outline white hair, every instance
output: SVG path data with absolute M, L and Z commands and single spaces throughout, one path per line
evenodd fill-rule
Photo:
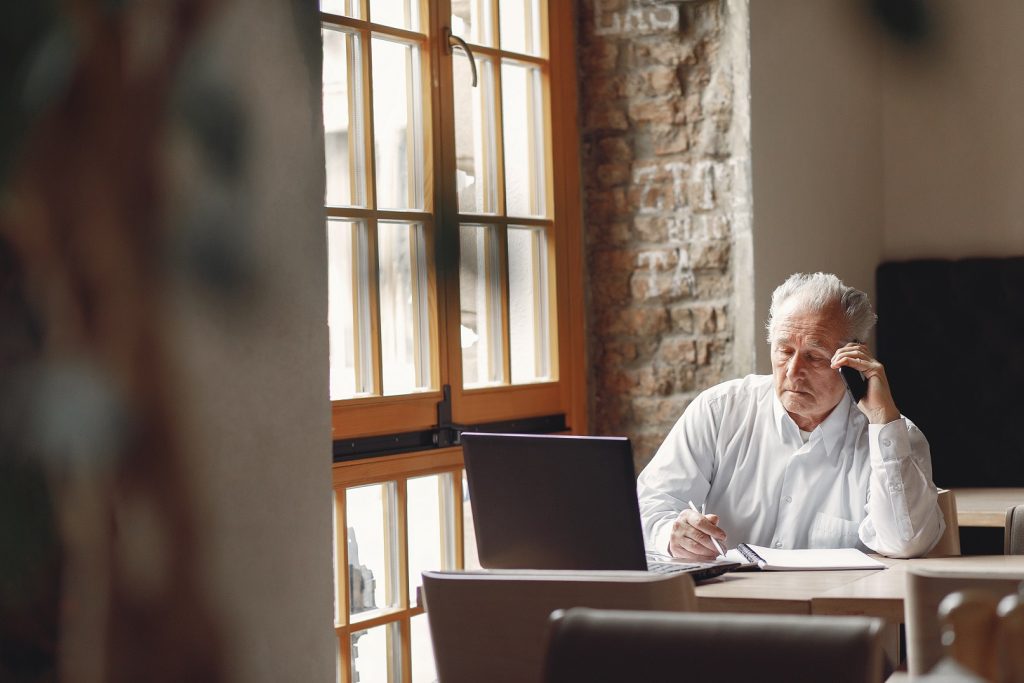
M 836 276 L 832 274 L 818 272 L 813 274 L 801 273 L 793 274 L 783 283 L 775 289 L 772 295 L 769 316 L 766 327 L 770 344 L 772 329 L 776 314 L 784 303 L 793 297 L 799 297 L 802 303 L 808 310 L 819 312 L 838 304 L 846 322 L 844 341 L 865 341 L 877 319 L 866 293 L 857 289 L 846 285 Z

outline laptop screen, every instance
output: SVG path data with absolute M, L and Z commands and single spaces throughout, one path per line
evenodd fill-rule
M 480 563 L 488 569 L 565 569 L 642 570 L 647 568 L 636 492 L 635 475 L 630 442 L 626 438 L 600 437 L 465 433 L 461 435 Z

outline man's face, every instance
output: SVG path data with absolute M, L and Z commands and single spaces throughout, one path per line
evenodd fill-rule
M 771 355 L 775 390 L 783 406 L 800 427 L 807 430 L 822 422 L 841 399 L 845 389 L 840 373 L 831 367 L 831 360 L 835 352 L 843 343 L 845 323 L 838 307 L 819 312 L 810 311 L 798 300 L 791 300 L 784 303 L 774 322 L 771 334 Z

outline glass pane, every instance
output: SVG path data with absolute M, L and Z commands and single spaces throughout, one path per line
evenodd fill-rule
M 547 251 L 544 229 L 510 226 L 508 230 L 509 314 L 511 377 L 513 383 L 531 382 L 550 378 L 550 342 L 547 261 Z
M 372 40 L 374 135 L 377 207 L 384 209 L 418 209 L 423 207 L 424 161 L 422 147 L 422 119 L 420 89 L 420 56 L 418 47 L 374 36 Z
M 542 144 L 544 137 L 541 103 L 540 74 L 538 68 L 504 61 L 502 67 L 504 150 L 504 156 L 507 215 L 538 216 L 544 213 L 545 156 Z
M 496 233 L 494 226 L 463 225 L 460 229 L 460 262 L 461 340 L 463 364 L 463 383 L 466 387 L 500 383 L 503 379 L 499 254 Z
M 322 30 L 323 44 L 323 105 L 325 140 L 326 182 L 326 204 L 333 206 L 365 206 L 365 186 L 364 134 L 362 113 L 361 56 L 358 35 L 339 30 L 326 28 Z
M 426 250 L 422 225 L 396 222 L 379 222 L 378 229 L 381 359 L 383 374 L 383 393 L 387 396 L 431 389 L 432 334 L 430 334 Z
M 467 478 L 463 469 L 462 480 L 462 496 L 464 543 L 464 560 L 463 565 L 464 569 L 469 570 L 482 569 L 478 557 L 474 525 Z
M 370 0 L 370 21 L 376 23 L 415 31 L 419 29 L 419 0 Z
M 540 13 L 538 0 L 499 0 L 500 47 L 504 50 L 540 55 Z
M 352 683 L 398 683 L 401 679 L 401 654 L 399 624 L 395 622 L 378 627 L 355 632 L 351 634 Z
M 432 643 L 430 635 L 428 618 L 426 614 L 421 614 L 411 618 L 410 622 L 411 642 L 411 659 L 412 679 L 413 683 L 437 683 L 437 673 L 432 648 Z
M 397 583 L 397 551 L 396 524 L 394 519 L 395 503 L 395 482 L 346 489 L 346 509 L 349 576 L 350 614 L 354 616 L 362 613 L 368 617 L 374 610 L 398 606 L 398 595 L 394 587 Z
M 478 87 L 473 88 L 469 59 L 460 51 L 456 51 L 453 58 L 453 74 L 456 106 L 455 110 L 456 174 L 459 210 L 468 213 L 493 213 L 498 210 L 497 191 L 494 78 L 492 60 L 477 55 Z
M 366 283 L 370 282 L 367 225 L 363 223 L 331 218 L 327 222 L 328 268 L 328 317 L 330 348 L 330 399 L 336 400 L 372 392 L 372 360 L 370 356 L 370 299 Z
M 417 605 L 417 588 L 422 585 L 422 572 L 427 570 L 454 569 L 454 545 L 453 541 L 454 519 L 447 519 L 452 516 L 452 506 L 446 502 L 452 497 L 451 474 L 443 474 L 409 479 L 407 483 L 409 590 L 409 605 Z
M 493 46 L 492 28 L 492 0 L 451 0 L 451 29 L 453 34 L 464 39 L 468 42 L 480 45 Z
M 360 0 L 320 0 L 320 7 L 321 11 L 355 18 L 360 18 Z

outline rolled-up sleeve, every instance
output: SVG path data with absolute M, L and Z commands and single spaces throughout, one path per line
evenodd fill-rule
M 859 528 L 860 539 L 869 548 L 889 557 L 917 557 L 925 554 L 937 543 L 946 526 L 937 502 L 937 491 L 933 482 L 929 445 L 922 432 L 908 419 L 902 417 L 885 425 L 870 424 L 868 430 L 869 457 L 871 472 L 865 518 Z
M 717 421 L 713 409 L 713 402 L 702 393 L 688 406 L 654 456 L 638 477 L 637 492 L 645 543 L 648 549 L 667 554 L 673 523 L 679 513 L 688 506 L 688 500 L 704 500 L 709 490 L 714 468 L 715 439 Z

